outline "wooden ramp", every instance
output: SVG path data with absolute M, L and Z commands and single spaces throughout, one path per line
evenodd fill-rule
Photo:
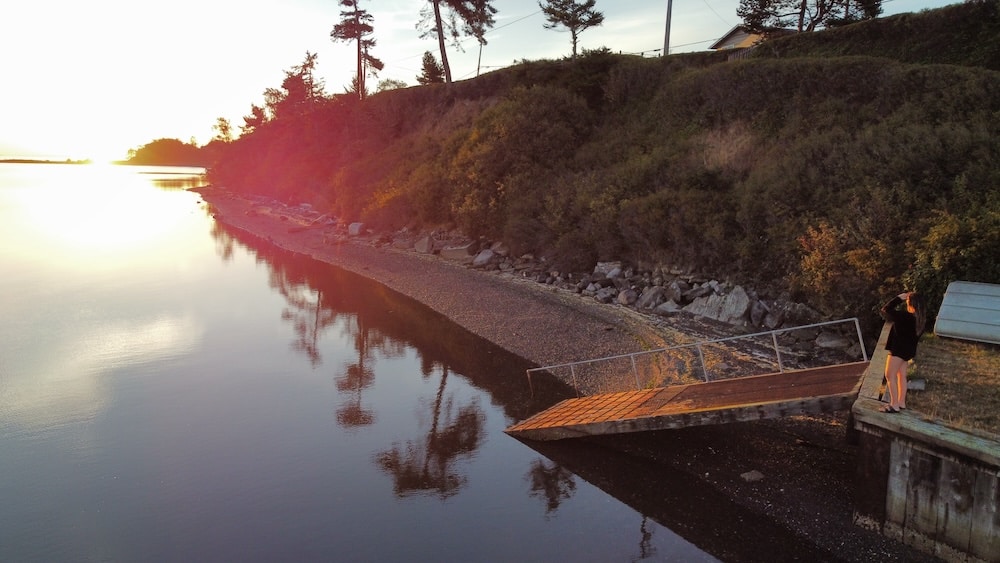
M 801 414 L 814 414 L 849 409 L 859 393 L 862 377 L 870 362 L 857 362 L 846 364 L 725 380 L 636 391 L 597 395 L 565 400 L 505 430 L 515 437 L 537 440 L 554 440 L 592 435 L 615 434 L 764 419 Z

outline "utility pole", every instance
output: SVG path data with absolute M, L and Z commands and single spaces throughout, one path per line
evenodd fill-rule
M 672 0 L 667 0 L 667 10 L 666 17 L 665 36 L 663 50 L 662 52 L 664 56 L 669 55 L 670 32 L 671 22 Z

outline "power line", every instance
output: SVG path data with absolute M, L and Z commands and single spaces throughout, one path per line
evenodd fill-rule
M 707 0 L 702 0 L 703 2 L 709 9 L 711 11 L 725 24 L 730 27 L 733 25 L 726 20 L 709 4 Z

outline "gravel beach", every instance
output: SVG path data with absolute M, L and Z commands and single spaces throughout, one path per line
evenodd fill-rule
M 716 546 L 712 553 L 726 561 L 934 561 L 938 560 L 852 523 L 856 448 L 846 442 L 846 412 L 827 417 L 802 417 L 528 445 L 696 543 Z M 511 276 L 475 270 L 431 255 L 371 245 L 371 241 L 330 241 L 323 232 L 258 210 L 256 204 L 215 187 L 197 189 L 216 219 L 293 252 L 302 253 L 373 280 L 430 307 L 471 332 L 539 366 L 640 351 L 699 339 L 698 331 L 661 325 L 627 308 L 608 305 Z M 705 507 L 719 507 L 715 517 L 702 521 L 683 508 L 697 502 L 700 514 L 713 513 Z

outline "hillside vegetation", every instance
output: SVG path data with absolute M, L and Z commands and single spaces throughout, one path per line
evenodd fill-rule
M 649 59 L 593 51 L 575 60 L 525 62 L 469 81 L 381 92 L 362 102 L 345 96 L 327 99 L 307 114 L 271 120 L 221 149 L 211 172 L 213 182 L 237 191 L 269 195 L 291 202 L 309 201 L 346 221 L 362 221 L 377 229 L 450 227 L 486 240 L 503 241 L 515 253 L 543 255 L 562 271 L 590 271 L 598 260 L 623 260 L 643 269 L 666 264 L 744 283 L 763 293 L 788 293 L 832 316 L 865 314 L 904 286 L 925 291 L 936 306 L 949 280 L 960 279 L 1000 283 L 1000 76 L 1000 11 L 995 0 L 876 20 L 833 30 L 782 39 L 758 48 L 750 59 L 727 62 L 724 53 L 701 53 Z

